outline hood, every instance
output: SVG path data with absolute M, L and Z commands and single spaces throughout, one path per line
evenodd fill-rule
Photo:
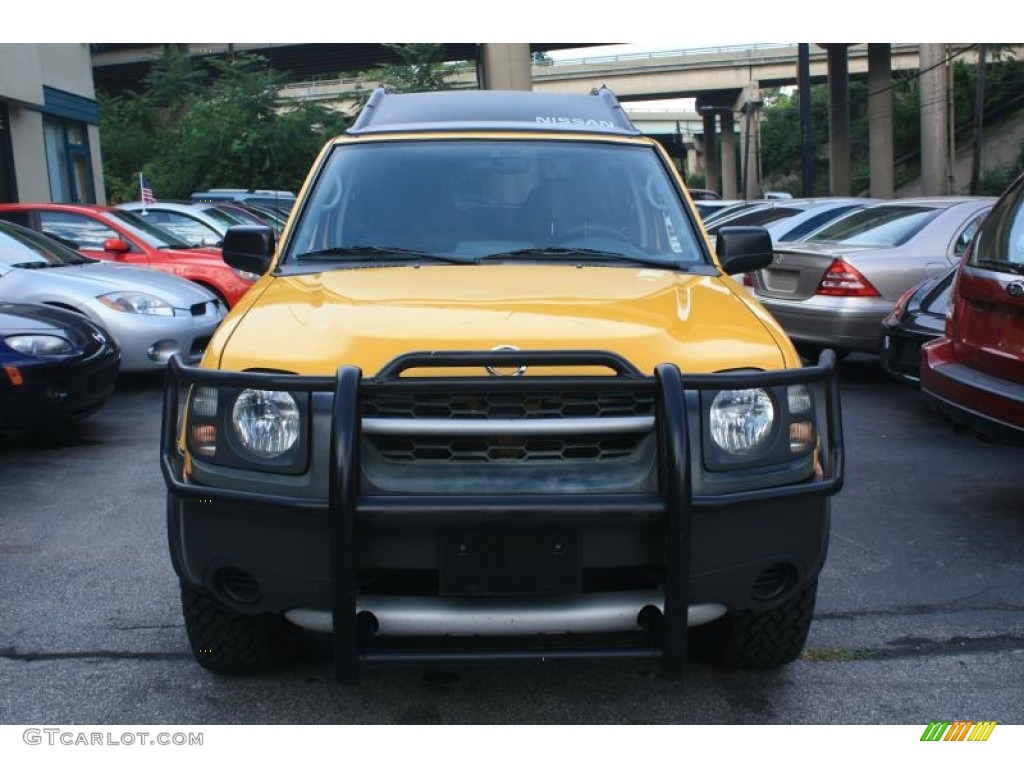
M 720 277 L 698 276 L 653 269 L 528 265 L 487 265 L 352 269 L 274 278 L 228 319 L 212 343 L 208 363 L 228 369 L 270 368 L 305 374 L 333 375 L 340 364 L 355 364 L 369 377 L 401 353 L 432 350 L 488 350 L 509 345 L 524 350 L 610 350 L 621 355 L 649 375 L 660 362 L 676 362 L 684 372 L 709 372 L 740 367 L 781 368 L 787 361 L 769 326 L 777 328 L 758 305 L 751 305 Z
M 185 279 L 153 269 L 102 262 L 94 262 L 37 270 L 15 269 L 0 279 L 0 297 L 8 299 L 37 300 L 55 295 L 87 300 L 113 291 L 132 291 L 148 293 L 162 299 L 178 309 L 186 309 L 195 304 L 210 301 L 213 297 L 209 291 Z M 12 293 L 13 286 L 18 283 L 17 293 Z
M 38 334 L 57 335 L 68 339 L 76 344 L 90 349 L 109 341 L 108 335 L 86 318 L 74 312 L 51 306 L 0 301 L 0 337 L 18 334 Z

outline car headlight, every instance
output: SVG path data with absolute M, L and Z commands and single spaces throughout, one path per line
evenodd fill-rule
M 308 460 L 308 424 L 310 406 L 308 393 L 250 388 L 197 386 L 190 392 L 185 433 L 187 448 L 194 457 L 225 466 L 297 475 L 304 471 Z
M 294 398 L 287 392 L 282 391 L 246 389 L 242 391 L 236 400 L 232 412 L 232 429 L 241 449 L 263 459 L 271 459 L 282 455 L 295 445 L 299 435 L 300 419 L 299 408 Z
M 72 345 L 65 339 L 57 336 L 41 334 L 25 334 L 23 335 L 12 335 L 4 338 L 4 342 L 13 349 L 23 354 L 36 355 L 57 355 L 71 353 Z
M 771 435 L 775 420 L 775 408 L 769 395 L 764 389 L 747 389 L 743 390 L 725 390 L 718 393 L 712 401 L 709 412 L 709 427 L 712 439 L 717 446 L 732 456 L 745 456 L 763 446 Z
M 250 282 L 254 282 L 259 279 L 260 276 L 256 273 L 251 272 L 233 268 L 232 271 L 237 275 L 243 279 Z
M 114 292 L 98 297 L 99 301 L 108 307 L 114 310 L 127 313 L 170 317 L 174 316 L 174 308 L 164 300 L 152 295 L 139 292 Z
M 814 394 L 806 384 L 787 385 L 706 391 L 703 395 L 703 437 L 704 465 L 713 472 L 788 466 L 793 462 L 804 462 L 814 454 L 819 438 Z

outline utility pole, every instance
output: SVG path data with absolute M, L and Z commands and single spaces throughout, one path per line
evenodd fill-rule
M 978 45 L 978 52 L 973 124 L 972 164 L 969 191 L 969 195 L 978 195 L 982 158 L 984 103 L 986 72 L 986 44 L 982 43 Z
M 811 111 L 809 43 L 798 44 L 798 80 L 799 102 L 799 117 L 801 137 L 801 165 L 802 195 L 807 198 L 814 195 L 814 150 L 812 142 L 811 125 Z

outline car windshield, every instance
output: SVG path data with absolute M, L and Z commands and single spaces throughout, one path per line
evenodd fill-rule
M 919 205 L 886 205 L 861 209 L 848 214 L 823 227 L 807 238 L 805 242 L 877 247 L 894 247 L 904 244 L 925 227 L 927 223 L 937 216 L 940 209 Z
M 0 222 L 0 262 L 8 266 L 16 266 L 26 268 L 36 268 L 91 263 L 97 261 L 87 257 L 45 235 L 6 223 Z
M 149 246 L 155 248 L 162 248 L 187 249 L 193 247 L 188 242 L 157 226 L 146 221 L 137 214 L 129 211 L 121 210 L 103 212 L 104 216 L 116 223 Z
M 398 141 L 335 147 L 320 174 L 290 240 L 282 263 L 299 263 L 306 259 L 364 262 L 369 254 L 377 264 L 392 251 L 408 264 L 410 253 L 432 256 L 437 264 L 446 260 L 499 262 L 503 259 L 564 260 L 569 250 L 580 262 L 639 263 L 679 267 L 707 263 L 694 223 L 683 206 L 681 194 L 655 152 L 646 147 L 553 141 L 466 140 Z

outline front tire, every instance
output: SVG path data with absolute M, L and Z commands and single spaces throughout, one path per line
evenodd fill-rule
M 275 669 L 280 662 L 284 619 L 268 615 L 246 615 L 233 610 L 214 600 L 206 591 L 183 585 L 181 592 L 184 619 L 193 655 L 202 667 L 217 674 L 232 675 L 258 674 Z
M 745 611 L 729 614 L 710 624 L 695 629 L 692 634 L 691 645 L 695 657 L 727 667 L 741 669 L 769 669 L 778 667 L 796 660 L 804 648 L 813 616 L 818 581 L 814 580 L 785 601 L 774 608 L 761 612 Z

